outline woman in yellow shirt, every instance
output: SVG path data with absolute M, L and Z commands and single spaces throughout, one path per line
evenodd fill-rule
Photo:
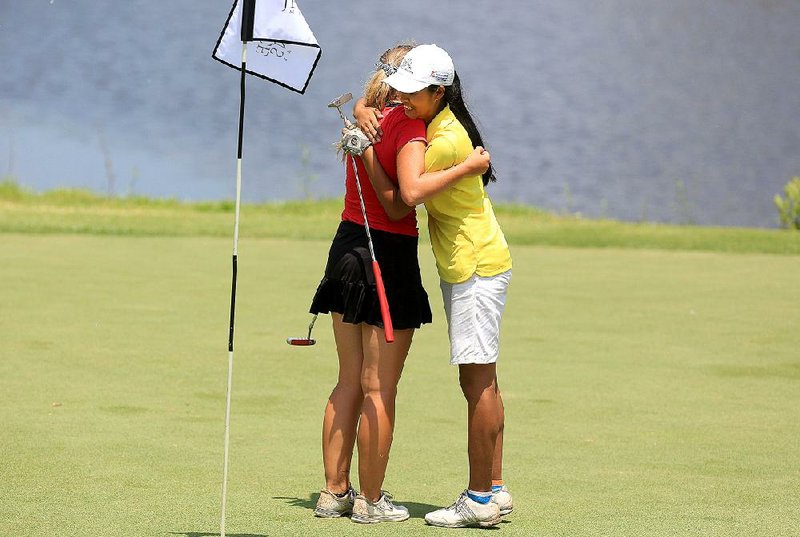
M 451 58 L 444 50 L 434 45 L 419 45 L 407 53 L 396 73 L 383 81 L 397 91 L 407 117 L 423 119 L 427 126 L 427 145 L 413 142 L 414 157 L 398 165 L 398 186 L 388 181 L 368 151 L 363 155 L 366 167 L 381 202 L 387 206 L 403 203 L 411 207 L 424 202 L 429 216 L 429 232 L 439 275 L 450 339 L 451 363 L 459 367 L 460 384 L 468 405 L 469 486 L 452 506 L 426 514 L 426 520 L 430 525 L 453 527 L 494 525 L 513 509 L 510 495 L 502 482 L 502 459 L 504 411 L 496 374 L 500 326 L 512 264 L 508 247 L 484 187 L 496 178 L 479 132 L 463 100 L 460 83 Z M 359 125 L 369 137 L 376 137 L 375 113 L 357 104 L 356 115 Z

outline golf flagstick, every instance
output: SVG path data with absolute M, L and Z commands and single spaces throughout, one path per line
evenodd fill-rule
M 238 141 L 236 173 L 236 196 L 233 240 L 232 273 L 228 351 L 228 370 L 226 396 L 223 473 L 220 536 L 225 537 L 228 472 L 229 462 L 231 402 L 234 350 L 234 329 L 242 171 L 243 135 L 245 104 L 246 73 L 254 75 L 301 94 L 305 92 L 322 53 L 314 35 L 304 18 L 295 0 L 235 0 L 212 54 L 212 58 L 241 72 Z M 251 65 L 247 66 L 248 41 L 258 41 Z
M 233 343 L 234 339 L 235 303 L 236 296 L 238 244 L 241 194 L 242 158 L 246 77 L 247 42 L 244 38 L 244 29 L 243 31 L 240 91 L 240 102 L 237 158 L 236 173 L 236 193 L 233 240 L 232 273 L 228 351 L 228 368 L 226 398 L 223 475 L 221 509 L 220 533 L 221 537 L 225 537 L 227 489 L 229 458 L 231 397 L 234 351 Z

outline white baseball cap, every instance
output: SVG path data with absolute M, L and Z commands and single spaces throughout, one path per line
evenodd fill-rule
M 405 93 L 414 93 L 432 85 L 449 86 L 453 84 L 455 71 L 453 61 L 447 52 L 434 44 L 426 44 L 415 47 L 406 54 L 396 72 L 384 80 L 386 84 L 398 91 Z

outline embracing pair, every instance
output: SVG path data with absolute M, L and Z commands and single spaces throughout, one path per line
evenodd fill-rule
M 487 150 L 462 96 L 459 78 L 450 55 L 435 45 L 402 45 L 387 50 L 380 58 L 354 111 L 358 127 L 372 143 L 357 157 L 347 158 L 346 189 L 342 220 L 331 245 L 325 273 L 312 302 L 311 313 L 331 313 L 339 365 L 338 379 L 325 408 L 322 435 L 322 447 L 326 486 L 321 493 L 314 512 L 319 517 L 351 516 L 353 521 L 364 523 L 407 520 L 410 514 L 382 488 L 393 436 L 397 388 L 415 329 L 431 321 L 431 309 L 421 280 L 417 250 L 418 234 L 415 206 L 424 202 L 428 215 L 430 239 L 438 271 L 450 342 L 450 363 L 458 366 L 460 385 L 468 406 L 469 483 L 453 505 L 426 514 L 427 524 L 446 527 L 493 526 L 512 510 L 512 500 L 502 478 L 504 410 L 496 373 L 501 319 L 511 276 L 511 255 L 484 188 L 495 178 Z M 386 342 L 357 180 L 369 177 L 360 185 L 374 253 L 381 267 L 394 330 L 394 343 Z M 360 492 L 355 492 L 349 475 L 354 445 L 358 444 Z

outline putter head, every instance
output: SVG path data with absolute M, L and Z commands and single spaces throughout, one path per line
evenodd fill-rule
M 289 337 L 291 338 L 287 338 L 287 344 L 294 346 L 310 346 L 315 345 L 316 341 L 315 339 L 307 338 L 293 338 Z
M 329 103 L 328 107 L 334 108 L 338 108 L 342 106 L 348 102 L 353 99 L 352 93 L 348 92 L 340 96 Z
M 310 337 L 315 323 L 318 317 L 318 314 L 314 314 L 308 328 L 308 333 L 306 338 L 293 338 L 291 337 L 287 338 L 287 344 L 294 346 L 312 346 L 316 344 L 316 340 Z
M 328 105 L 329 108 L 336 108 L 338 112 L 346 127 L 349 127 L 351 123 L 342 112 L 341 107 L 352 99 L 352 93 L 348 92 L 331 101 Z

